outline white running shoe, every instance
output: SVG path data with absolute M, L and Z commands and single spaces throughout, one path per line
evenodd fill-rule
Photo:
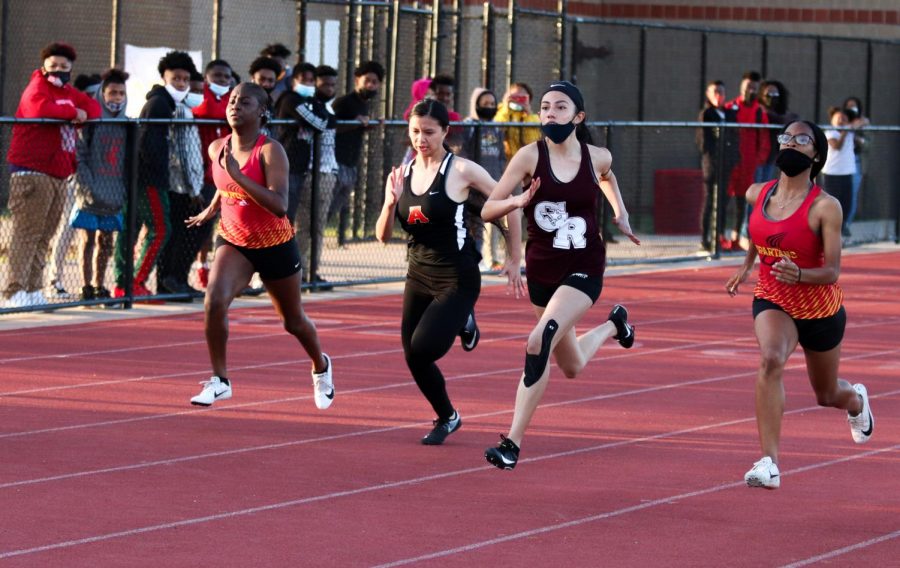
M 780 473 L 777 466 L 770 457 L 766 456 L 755 463 L 753 467 L 744 476 L 745 481 L 749 487 L 761 487 L 769 489 L 776 489 L 780 487 Z
M 321 410 L 325 410 L 332 404 L 335 394 L 332 377 L 332 364 L 330 358 L 327 354 L 323 353 L 322 355 L 326 362 L 326 370 L 320 373 L 312 371 L 312 375 L 314 388 L 314 397 L 317 408 Z
M 32 305 L 30 295 L 31 294 L 23 290 L 19 290 L 6 300 L 3 307 L 8 308 L 15 308 L 24 307 Z
M 848 419 L 853 439 L 858 445 L 867 442 L 873 434 L 874 424 L 874 417 L 871 411 L 868 399 L 867 390 L 863 384 L 859 383 L 852 386 L 862 401 L 862 408 L 860 412 L 857 416 L 851 416 L 848 412 Z
M 204 386 L 200 393 L 189 400 L 191 404 L 201 406 L 211 406 L 215 401 L 229 399 L 232 395 L 232 388 L 230 383 L 222 382 L 218 376 L 213 376 L 207 381 L 201 381 L 200 384 Z
M 49 304 L 48 300 L 41 290 L 37 290 L 29 293 L 28 298 L 29 305 L 36 306 L 43 306 Z

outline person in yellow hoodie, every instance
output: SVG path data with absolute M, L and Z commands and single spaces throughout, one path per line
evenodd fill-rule
M 494 122 L 532 122 L 539 125 L 533 128 L 513 127 L 505 127 L 504 138 L 505 153 L 508 161 L 521 147 L 541 139 L 540 117 L 532 111 L 530 106 L 533 95 L 531 88 L 526 83 L 512 83 L 507 91 L 502 103 L 498 106 L 497 113 L 494 118 Z

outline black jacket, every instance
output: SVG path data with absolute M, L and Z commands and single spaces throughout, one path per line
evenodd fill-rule
M 140 126 L 139 143 L 139 171 L 141 182 L 145 185 L 151 185 L 161 190 L 167 191 L 169 187 L 169 124 L 148 124 Z M 147 95 L 147 100 L 140 113 L 140 118 L 173 118 L 176 105 L 174 100 L 163 86 L 158 85 L 153 87 Z

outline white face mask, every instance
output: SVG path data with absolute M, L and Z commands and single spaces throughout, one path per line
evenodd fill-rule
M 298 94 L 303 97 L 312 97 L 315 93 L 315 87 L 306 85 L 301 83 L 294 86 L 294 91 Z
M 182 91 L 177 89 L 173 86 L 167 83 L 165 86 L 166 91 L 170 94 L 176 103 L 182 102 L 189 93 L 189 88 Z
M 184 99 L 184 103 L 188 108 L 192 109 L 194 108 L 203 102 L 203 95 L 199 93 L 188 93 Z
M 217 96 L 217 97 L 221 97 L 227 94 L 231 89 L 230 85 L 223 86 L 215 83 L 209 83 L 208 85 L 211 92 Z

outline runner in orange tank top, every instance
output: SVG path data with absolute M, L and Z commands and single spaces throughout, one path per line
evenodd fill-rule
M 846 321 L 842 292 L 837 283 L 840 270 L 842 212 L 839 202 L 811 182 L 823 167 L 828 150 L 828 142 L 822 130 L 812 122 L 799 121 L 788 124 L 777 139 L 781 146 L 775 163 L 782 172 L 777 180 L 751 185 L 745 197 L 752 210 L 749 227 L 752 243 L 743 264 L 726 284 L 726 291 L 733 297 L 753 269 L 757 256 L 760 260 L 760 278 L 754 290 L 753 310 L 755 332 L 760 348 L 761 358 L 756 385 L 756 414 L 762 457 L 745 475 L 747 486 L 774 489 L 780 487 L 779 448 L 784 401 L 783 373 L 786 362 L 798 345 L 803 346 L 808 377 L 820 405 L 847 410 L 852 438 L 858 443 L 865 443 L 872 435 L 874 423 L 865 386 L 838 378 L 840 352 Z
M 233 133 L 210 144 L 211 169 L 217 191 L 210 205 L 199 214 L 186 220 L 187 226 L 196 226 L 212 220 L 221 209 L 220 233 L 205 299 L 205 331 L 214 375 L 204 384 L 201 393 L 191 399 L 192 404 L 206 406 L 233 396 L 231 382 L 227 377 L 226 352 L 228 333 L 228 309 L 237 294 L 246 287 L 254 272 L 258 272 L 287 331 L 296 337 L 313 362 L 312 375 L 316 407 L 327 409 L 334 397 L 331 360 L 322 352 L 314 323 L 307 317 L 301 305 L 300 282 L 300 254 L 291 223 L 286 217 L 288 194 L 288 161 L 283 147 L 276 141 L 262 134 L 260 129 L 266 120 L 268 95 L 260 86 L 242 82 L 231 93 L 227 109 L 227 119 Z

